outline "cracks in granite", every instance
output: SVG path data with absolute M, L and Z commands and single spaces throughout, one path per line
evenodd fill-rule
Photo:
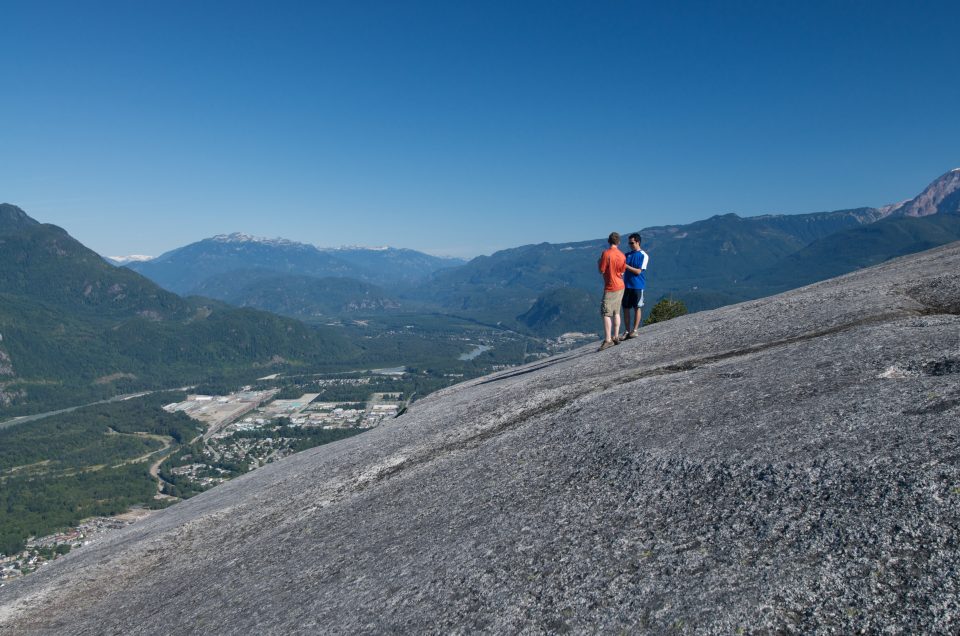
M 470 436 L 411 455 L 401 453 L 388 458 L 353 481 L 354 488 L 363 489 L 390 478 L 402 471 L 426 464 L 451 453 L 477 447 L 484 442 L 514 428 L 535 417 L 539 417 L 559 411 L 578 399 L 646 378 L 689 372 L 711 364 L 841 333 L 864 326 L 875 326 L 908 317 L 943 314 L 926 306 L 923 310 L 907 310 L 879 315 L 792 337 L 784 338 L 703 357 L 690 359 L 650 369 L 621 373 L 576 390 L 569 390 L 556 399 L 519 412 Z M 591 355 L 592 350 L 540 363 L 513 373 L 488 379 L 477 384 L 485 384 L 531 373 L 569 359 Z M 944 362 L 932 361 L 927 364 L 933 372 L 928 375 L 936 375 L 943 369 L 947 374 L 960 371 L 960 361 L 949 359 Z M 934 410 L 953 408 L 952 401 L 929 406 Z
M 564 361 L 588 355 L 590 351 L 580 351 L 554 356 L 544 362 L 532 363 L 528 366 L 518 370 L 502 373 L 476 383 L 477 386 L 496 382 L 507 379 L 524 375 L 546 368 L 548 368 Z
M 960 296 L 957 292 L 955 279 L 945 275 L 933 278 L 921 284 L 911 287 L 905 291 L 906 296 L 924 307 L 923 314 L 928 315 L 939 315 L 943 314 L 954 315 L 960 315 Z M 953 288 L 952 292 L 948 289 L 952 284 Z M 940 288 L 947 288 L 946 293 Z
M 796 336 L 774 340 L 755 345 L 698 358 L 693 358 L 660 367 L 617 376 L 616 381 L 605 383 L 604 389 L 627 382 L 646 378 L 690 371 L 715 363 L 767 351 L 781 347 L 814 340 L 866 326 L 876 326 L 902 318 L 928 315 L 923 312 L 911 311 L 904 311 L 898 313 L 875 316 Z

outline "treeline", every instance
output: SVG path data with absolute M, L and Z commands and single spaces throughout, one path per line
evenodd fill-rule
M 162 410 L 161 405 L 183 398 L 183 394 L 163 393 L 130 400 L 91 406 L 71 412 L 0 429 L 0 470 L 44 462 L 44 469 L 82 468 L 102 464 L 113 464 L 139 456 L 162 447 L 160 440 L 130 435 L 139 432 L 172 437 L 177 442 L 187 442 L 201 432 L 196 423 L 183 413 L 168 413 Z
M 183 394 L 163 393 L 124 401 L 93 406 L 67 413 L 0 429 L 0 552 L 9 554 L 20 549 L 28 537 L 45 535 L 76 524 L 85 517 L 117 514 L 136 504 L 156 507 L 156 485 L 148 470 L 148 463 L 123 464 L 164 446 L 160 440 L 132 434 L 140 432 L 171 437 L 179 441 L 189 441 L 200 432 L 197 424 L 181 413 L 166 413 L 160 406 L 182 398 Z
M 0 333 L 4 334 L 3 348 L 12 360 L 16 376 L 9 379 L 5 391 L 12 402 L 0 405 L 0 420 L 10 416 L 68 407 L 141 390 L 191 385 L 219 377 L 236 386 L 272 372 L 301 368 L 336 371 L 355 360 L 358 350 L 342 334 L 328 327 L 313 327 L 261 312 L 216 306 L 212 309 L 193 308 L 202 319 L 157 321 L 141 315 L 109 320 L 65 307 L 43 306 L 30 299 L 5 294 L 0 286 Z
M 82 471 L 65 478 L 47 479 L 40 477 L 5 477 L 0 484 L 0 553 L 10 555 L 22 550 L 28 538 L 44 536 L 76 525 L 83 519 L 94 516 L 108 516 L 121 513 L 133 505 L 150 503 L 156 491 L 155 482 L 149 474 L 147 462 L 97 470 Z

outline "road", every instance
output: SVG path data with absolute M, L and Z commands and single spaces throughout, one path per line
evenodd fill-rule
M 43 419 L 52 416 L 70 412 L 78 409 L 96 405 L 117 402 L 136 398 L 161 392 L 170 391 L 179 391 L 188 390 L 194 387 L 179 387 L 172 389 L 161 389 L 121 395 L 107 399 L 87 404 L 70 407 L 63 409 L 35 414 L 15 417 L 11 419 L 0 422 L 0 429 L 17 424 Z
M 157 492 L 156 499 L 177 499 L 177 498 L 163 493 L 162 491 L 164 482 L 163 478 L 159 474 L 159 468 L 163 461 L 167 458 L 167 454 L 163 454 L 149 467 L 149 474 L 157 481 Z

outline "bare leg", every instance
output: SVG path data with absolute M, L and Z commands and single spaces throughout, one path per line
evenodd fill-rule
M 612 322 L 612 318 L 609 316 L 603 316 L 605 335 L 605 341 L 609 342 L 612 340 L 611 336 Z
M 632 330 L 635 331 L 641 326 L 642 310 L 641 306 L 635 309 L 635 317 Z
M 620 337 L 619 336 L 621 321 L 620 312 L 618 310 L 614 315 L 613 319 L 614 325 L 613 329 L 613 333 L 616 337 Z

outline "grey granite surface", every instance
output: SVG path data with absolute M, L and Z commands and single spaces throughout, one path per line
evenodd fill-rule
M 960 243 L 783 294 L 642 328 L 640 337 L 600 353 L 595 345 L 443 390 L 414 404 L 407 414 L 367 434 L 295 455 L 190 499 L 0 590 L 0 634 L 580 633 L 957 633 L 960 623 Z

